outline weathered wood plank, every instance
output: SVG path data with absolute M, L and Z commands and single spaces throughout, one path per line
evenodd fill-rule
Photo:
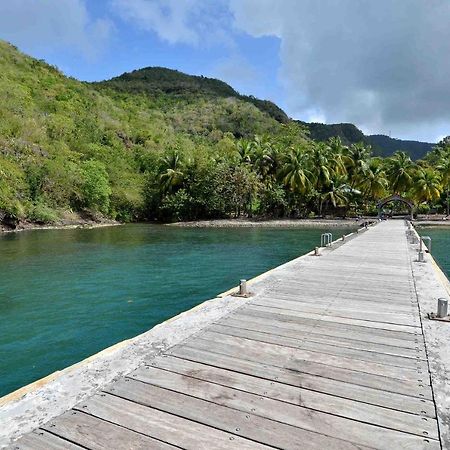
M 270 298 L 271 299 L 259 297 L 251 301 L 253 305 L 276 307 L 280 309 L 301 312 L 353 319 L 360 319 L 366 321 L 378 322 L 399 325 L 420 326 L 420 321 L 418 311 L 414 313 L 412 311 L 404 312 L 396 312 L 392 311 L 386 312 L 380 312 L 380 310 L 375 308 L 371 309 L 367 308 L 362 309 L 349 304 L 345 306 L 340 306 L 335 304 L 331 301 L 325 305 L 311 305 L 289 300 Z
M 423 420 L 425 416 L 397 411 L 334 396 L 263 379 L 222 369 L 212 367 L 172 357 L 158 357 L 152 362 L 152 366 L 141 367 L 128 376 L 135 379 L 171 389 L 177 390 L 177 387 L 171 388 L 169 384 L 182 385 L 184 381 L 173 377 L 172 372 L 180 376 L 189 377 L 261 396 L 345 418 L 364 422 L 414 434 L 418 434 L 418 430 L 429 431 L 437 436 L 437 428 L 436 421 Z M 191 383 L 188 377 L 186 383 Z M 154 368 L 163 369 L 158 371 Z
M 367 417 L 361 409 L 360 413 L 361 421 L 356 421 L 303 407 L 302 399 L 295 405 L 231 388 L 159 369 L 149 367 L 149 370 L 142 369 L 138 374 L 139 379 L 156 386 L 204 400 L 233 409 L 253 414 L 306 430 L 313 431 L 321 430 L 324 435 L 345 440 L 361 445 L 383 449 L 402 448 L 408 448 L 413 445 L 423 446 L 423 432 L 433 440 L 438 437 L 436 421 L 426 421 L 420 428 L 402 423 L 408 433 L 403 433 L 385 428 L 367 424 Z M 409 433 L 414 431 L 414 435 Z
M 80 450 L 84 448 L 67 441 L 44 430 L 37 430 L 28 434 L 27 434 L 11 445 L 10 449 L 19 450 Z
M 371 352 L 393 355 L 411 358 L 416 358 L 418 355 L 421 359 L 426 360 L 427 356 L 423 345 L 419 346 L 413 343 L 409 347 L 405 347 L 369 342 L 362 340 L 356 340 L 352 335 L 350 339 L 347 333 L 342 333 L 343 337 L 329 334 L 324 334 L 325 330 L 317 330 L 302 326 L 288 327 L 279 326 L 280 324 L 275 325 L 270 321 L 241 320 L 233 317 L 228 317 L 217 323 L 223 326 L 257 331 L 274 335 L 283 336 L 312 342 L 323 343 Z
M 248 307 L 256 310 L 296 317 L 319 320 L 325 322 L 331 322 L 341 324 L 353 325 L 373 329 L 379 329 L 388 331 L 401 332 L 410 334 L 414 334 L 421 330 L 420 325 L 400 325 L 381 322 L 373 322 L 369 320 L 353 319 L 343 317 L 329 316 L 324 315 L 284 309 L 273 306 L 272 307 L 266 306 L 261 306 L 254 304 L 248 305 Z
M 412 298 L 413 290 L 411 286 L 408 290 L 396 289 L 396 293 L 386 292 L 381 292 L 375 287 L 368 290 L 362 290 L 359 286 L 348 283 L 346 289 L 338 288 L 333 288 L 332 284 L 328 285 L 323 283 L 317 287 L 313 287 L 306 283 L 302 284 L 297 283 L 293 280 L 283 279 L 283 285 L 278 285 L 276 289 L 268 290 L 266 295 L 274 294 L 277 297 L 289 299 L 293 297 L 306 301 L 310 299 L 326 300 L 332 297 L 342 302 L 346 300 L 352 301 L 353 300 L 368 304 L 388 304 L 394 307 L 404 307 L 412 304 Z
M 79 410 L 129 429 L 170 444 L 187 449 L 229 449 L 231 446 L 247 450 L 260 450 L 272 448 L 220 430 L 181 418 L 175 415 L 166 413 L 110 394 L 94 395 L 87 401 L 78 406 Z
M 327 449 L 352 449 L 361 448 L 354 444 L 343 440 L 337 439 L 258 416 L 252 413 L 248 413 L 233 409 L 207 401 L 133 380 L 126 381 L 122 378 L 109 387 L 105 391 L 129 400 L 194 421 L 267 445 L 287 449 L 299 449 L 308 441 L 308 448 L 320 450 Z
M 249 315 L 253 317 L 261 317 L 284 322 L 306 324 L 312 326 L 322 326 L 332 330 L 338 329 L 341 330 L 346 330 L 350 336 L 352 332 L 372 334 L 374 336 L 378 336 L 396 339 L 402 339 L 411 341 L 415 341 L 421 334 L 419 329 L 415 332 L 412 333 L 400 331 L 387 330 L 378 328 L 373 328 L 335 322 L 326 321 L 319 318 L 314 319 L 288 314 L 282 314 L 272 309 L 272 310 L 262 309 L 259 307 L 249 304 L 240 310 L 240 313 Z
M 390 391 L 384 391 L 382 386 L 378 389 L 328 378 L 307 373 L 300 373 L 261 362 L 250 361 L 242 359 L 235 355 L 231 356 L 184 346 L 175 348 L 170 353 L 180 359 L 201 363 L 207 366 L 221 368 L 275 382 L 303 388 L 365 403 L 382 406 L 391 409 L 423 415 L 429 417 L 435 417 L 434 405 L 433 400 L 415 396 L 416 391 L 412 390 L 405 394 L 400 394 Z M 148 364 L 154 363 L 152 358 Z
M 400 302 L 394 302 L 383 297 L 382 300 L 373 298 L 373 295 L 362 298 L 343 295 L 338 292 L 319 296 L 311 294 L 307 290 L 290 294 L 283 293 L 276 289 L 265 293 L 258 298 L 265 299 L 272 299 L 277 303 L 280 301 L 292 301 L 300 304 L 313 306 L 316 305 L 328 305 L 331 301 L 334 305 L 347 307 L 351 306 L 358 310 L 380 311 L 380 308 L 384 312 L 418 313 L 417 303 L 413 303 L 410 299 Z
M 315 361 L 310 361 L 285 357 L 281 357 L 277 352 L 277 348 L 268 351 L 260 345 L 256 346 L 258 348 L 247 348 L 245 349 L 241 346 L 226 343 L 212 342 L 198 338 L 189 340 L 189 347 L 194 350 L 198 349 L 231 356 L 235 356 L 256 362 L 264 361 L 264 364 L 271 365 L 289 370 L 293 373 L 301 374 L 305 373 L 363 386 L 424 398 L 432 399 L 431 390 L 425 384 L 423 388 L 418 381 L 420 379 L 427 382 L 427 374 L 417 372 L 417 378 L 409 380 L 402 380 L 372 373 L 365 373 L 363 377 L 361 372 L 353 370 L 349 367 L 342 367 L 332 366 Z M 169 354 L 175 354 L 177 347 L 167 352 Z
M 312 351 L 259 341 L 255 341 L 250 339 L 215 333 L 211 331 L 206 331 L 196 336 L 195 341 L 201 339 L 207 341 L 213 349 L 217 344 L 233 345 L 237 352 L 241 351 L 245 352 L 249 350 L 262 353 L 265 355 L 271 355 L 282 360 L 287 364 L 292 362 L 300 364 L 304 361 L 310 361 L 330 366 L 350 369 L 359 373 L 362 378 L 364 373 L 380 375 L 400 380 L 408 381 L 417 380 L 417 375 L 419 371 L 423 372 L 422 362 L 418 360 L 417 369 L 413 368 L 398 367 L 369 361 L 364 361 L 357 359 Z M 424 385 L 428 382 L 424 380 Z
M 168 450 L 176 447 L 162 442 L 127 429 L 102 420 L 79 411 L 69 411 L 41 427 L 41 428 L 65 439 L 74 442 L 83 447 L 94 450 L 115 449 L 145 449 Z
M 415 350 L 418 346 L 421 351 L 425 351 L 423 337 L 419 335 L 414 339 L 396 339 L 392 337 L 379 336 L 369 331 L 362 331 L 348 330 L 346 326 L 342 327 L 331 327 L 318 321 L 306 323 L 302 323 L 280 320 L 278 318 L 268 314 L 263 316 L 246 313 L 246 309 L 240 309 L 239 311 L 224 318 L 219 322 L 225 324 L 229 320 L 231 321 L 236 320 L 242 323 L 254 324 L 262 329 L 268 326 L 272 326 L 278 329 L 286 330 L 296 333 L 296 335 L 306 335 L 319 333 L 325 337 L 345 339 L 364 343 L 384 346 L 386 345 L 398 348 Z
M 426 372 L 428 363 L 416 353 L 416 357 L 405 357 L 379 353 L 370 352 L 363 349 L 356 349 L 328 344 L 324 342 L 318 343 L 306 339 L 298 339 L 257 331 L 219 325 L 218 323 L 207 328 L 208 332 L 212 332 L 278 345 L 285 347 L 302 349 L 337 356 L 343 356 L 363 361 L 370 361 L 386 365 L 391 365 L 397 367 L 411 368 L 415 369 L 419 367 Z

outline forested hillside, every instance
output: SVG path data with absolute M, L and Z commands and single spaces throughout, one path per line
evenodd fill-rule
M 446 141 L 428 157 L 428 162 L 413 163 L 407 154 L 399 153 L 388 159 L 373 158 L 366 143 L 354 144 L 350 139 L 358 139 L 357 133 L 316 143 L 305 125 L 291 120 L 273 103 L 241 95 L 223 82 L 202 77 L 191 77 L 169 69 L 148 68 L 99 83 L 84 83 L 64 76 L 54 67 L 20 53 L 15 47 L 0 41 L 0 220 L 13 225 L 19 221 L 54 222 L 69 214 L 78 213 L 127 221 L 143 219 L 168 221 L 236 216 L 299 217 L 311 215 L 373 212 L 376 199 L 394 191 L 411 196 L 423 208 L 442 207 L 450 173 L 444 170 L 444 161 L 450 152 Z
M 391 155 L 396 151 L 405 151 L 410 155 L 412 159 L 417 160 L 423 158 L 427 153 L 431 151 L 435 144 L 415 141 L 395 139 L 384 135 L 369 135 L 367 138 L 368 142 L 377 153 L 382 156 L 387 156 Z
M 289 119 L 285 112 L 272 102 L 258 99 L 252 96 L 241 95 L 230 86 L 224 82 L 220 80 L 199 76 L 188 75 L 175 70 L 158 67 L 150 67 L 142 69 L 136 70 L 130 73 L 126 73 L 107 81 L 96 83 L 99 86 L 110 87 L 117 91 L 121 91 L 129 93 L 146 93 L 155 99 L 157 98 L 164 99 L 163 108 L 167 103 L 171 104 L 173 99 L 177 102 L 183 101 L 190 102 L 200 97 L 212 99 L 219 98 L 233 98 L 245 101 L 254 105 L 260 110 L 281 123 L 287 123 Z M 165 97 L 160 94 L 168 94 Z
M 339 137 L 345 145 L 349 145 L 361 142 L 372 147 L 373 153 L 378 156 L 390 156 L 397 151 L 405 151 L 414 160 L 422 159 L 433 148 L 434 144 L 424 142 L 396 139 L 383 135 L 366 135 L 353 124 L 349 123 L 331 124 L 314 123 L 298 122 L 309 130 L 309 137 L 314 140 L 324 142 L 333 137 Z

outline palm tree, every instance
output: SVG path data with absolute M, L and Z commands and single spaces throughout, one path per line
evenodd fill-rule
M 317 143 L 312 146 L 308 156 L 309 158 L 310 165 L 315 184 L 315 190 L 320 191 L 321 187 L 330 183 L 332 172 L 330 168 L 330 163 L 328 157 L 329 147 L 324 143 Z
M 386 176 L 382 162 L 383 162 L 381 158 L 372 158 L 369 163 L 364 179 L 361 183 L 361 187 L 363 191 L 363 197 L 366 199 L 370 199 L 377 200 L 385 196 L 389 183 Z
M 418 202 L 431 202 L 439 199 L 441 194 L 442 189 L 441 182 L 441 177 L 439 173 L 434 170 L 430 168 L 420 168 L 416 173 L 414 180 L 414 185 L 413 190 L 414 196 Z
M 386 161 L 386 174 L 393 192 L 399 194 L 408 191 L 412 184 L 414 169 L 414 165 L 409 156 L 409 155 L 402 151 L 398 151 L 390 158 Z
M 370 147 L 366 147 L 365 145 L 361 143 L 353 144 L 346 151 L 343 158 L 348 177 L 350 184 L 351 189 L 354 189 L 355 187 L 361 180 L 365 175 L 368 169 L 368 162 L 370 157 L 371 151 Z
M 253 148 L 252 156 L 254 165 L 262 179 L 265 179 L 268 175 L 272 175 L 276 174 L 278 166 L 279 160 L 279 153 L 278 148 L 269 141 L 268 140 L 264 140 L 256 136 L 253 142 L 252 148 Z
M 184 178 L 184 174 L 182 170 L 182 161 L 180 155 L 177 150 L 161 158 L 161 163 L 159 169 L 159 175 L 160 189 L 162 193 L 171 193 L 178 187 L 182 184 Z
M 333 172 L 338 175 L 346 175 L 347 171 L 345 165 L 345 161 L 344 154 L 348 151 L 348 147 L 343 145 L 340 137 L 333 137 L 328 140 L 328 145 L 330 152 L 330 156 L 331 160 L 330 161 L 334 167 L 333 168 Z
M 283 164 L 279 173 L 280 178 L 283 183 L 291 192 L 304 194 L 308 193 L 311 187 L 312 174 L 307 168 L 307 160 L 306 153 L 298 147 L 290 150 L 284 157 Z
M 339 177 L 334 180 L 331 180 L 328 185 L 326 185 L 320 195 L 319 215 L 323 215 L 322 214 L 323 205 L 327 203 L 331 203 L 335 209 L 338 206 L 343 206 L 347 204 L 348 200 L 347 195 L 349 190 L 349 186 L 347 185 L 342 177 Z
M 437 168 L 440 173 L 442 178 L 442 182 L 445 187 L 446 193 L 447 207 L 446 205 L 447 216 L 450 215 L 450 155 L 448 154 L 443 156 L 439 162 Z

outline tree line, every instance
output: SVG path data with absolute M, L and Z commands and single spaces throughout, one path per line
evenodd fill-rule
M 285 132 L 277 136 L 256 137 L 237 141 L 233 149 L 225 153 L 217 153 L 205 158 L 195 158 L 179 149 L 173 149 L 159 159 L 153 169 L 148 171 L 145 185 L 146 215 L 150 218 L 166 221 L 177 221 L 226 217 L 308 217 L 328 215 L 345 215 L 377 214 L 376 203 L 388 195 L 396 193 L 414 202 L 420 214 L 432 211 L 449 213 L 450 159 L 450 139 L 443 140 L 422 160 L 413 162 L 407 153 L 399 151 L 387 158 L 372 156 L 371 147 L 362 143 L 345 146 L 339 138 L 332 138 L 324 143 L 309 140 L 304 129 L 296 124 L 284 125 Z

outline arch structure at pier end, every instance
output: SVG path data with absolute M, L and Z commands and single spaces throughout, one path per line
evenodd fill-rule
M 397 194 L 394 194 L 380 200 L 377 204 L 378 216 L 378 218 L 381 218 L 383 214 L 383 209 L 386 205 L 390 203 L 399 202 L 405 205 L 408 209 L 410 219 L 413 220 L 414 208 L 414 203 L 410 200 Z

